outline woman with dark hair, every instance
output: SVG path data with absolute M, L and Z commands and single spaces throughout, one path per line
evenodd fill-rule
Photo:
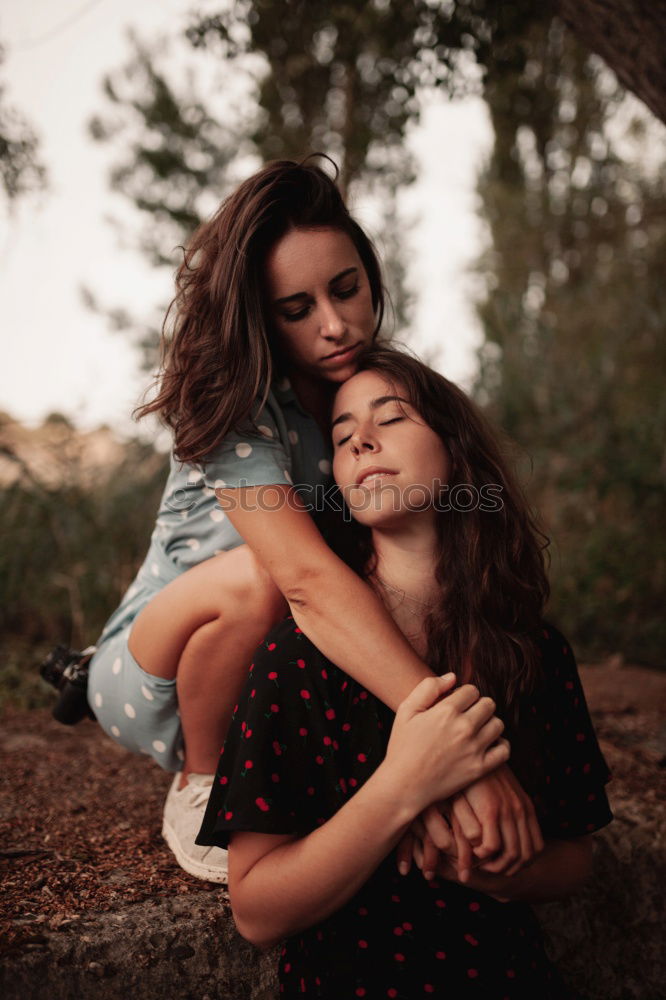
M 173 458 L 146 560 L 103 632 L 90 667 L 89 701 L 102 727 L 123 746 L 152 755 L 163 768 L 177 772 L 165 805 L 163 833 L 180 864 L 193 875 L 223 882 L 227 876 L 224 853 L 194 846 L 222 741 L 257 643 L 291 609 L 305 631 L 325 654 L 394 708 L 430 671 L 396 627 L 376 593 L 335 555 L 318 530 L 296 488 L 321 497 L 330 475 L 329 421 L 335 389 L 355 372 L 357 355 L 376 338 L 384 311 L 380 268 L 370 241 L 348 212 L 333 180 L 312 161 L 271 163 L 244 182 L 192 236 L 176 278 L 177 294 L 165 321 L 163 360 L 157 396 L 138 413 L 157 413 L 174 432 Z M 468 839 L 484 852 L 504 846 L 504 863 L 529 859 L 532 844 L 519 836 L 521 810 L 530 804 L 508 775 L 479 785 L 474 803 L 457 806 Z M 495 822 L 493 812 L 504 800 L 508 819 Z
M 359 356 L 356 373 L 338 390 L 333 411 L 334 475 L 355 522 L 346 539 L 348 564 L 373 588 L 416 653 L 444 675 L 421 682 L 395 714 L 326 656 L 288 618 L 273 630 L 256 653 L 253 668 L 229 730 L 200 836 L 200 843 L 229 846 L 231 903 L 240 933 L 261 947 L 286 938 L 280 965 L 281 995 L 327 998 L 441 996 L 490 1000 L 563 1000 L 572 996 L 547 958 L 530 903 L 566 895 L 576 890 L 590 870 L 590 833 L 612 819 L 603 787 L 610 776 L 592 729 L 574 659 L 565 639 L 541 618 L 548 589 L 543 564 L 543 543 L 486 420 L 457 387 L 405 354 L 375 346 Z M 412 822 L 430 804 L 457 793 L 507 756 L 495 710 L 507 727 L 513 768 L 534 801 L 546 844 L 529 865 L 517 872 L 499 873 L 493 861 L 478 862 L 464 882 L 451 858 L 440 859 L 436 871 L 418 845 L 415 853 L 426 880 L 413 869 L 400 876 L 392 853 Z

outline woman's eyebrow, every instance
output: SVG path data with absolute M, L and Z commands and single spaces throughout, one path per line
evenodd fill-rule
M 309 297 L 307 292 L 299 292 L 288 296 L 276 299 L 274 304 L 277 305 L 285 304 L 296 300 L 300 300 Z M 359 269 L 355 266 L 347 268 L 335 275 L 329 282 L 329 286 L 333 285 L 337 282 L 352 274 L 356 274 Z
M 391 401 L 397 401 L 409 404 L 408 400 L 396 395 L 385 395 L 370 401 L 369 406 L 372 411 Z M 347 420 L 354 419 L 353 415 L 350 411 L 345 413 L 341 414 L 332 422 L 331 427 L 332 428 L 338 424 Z

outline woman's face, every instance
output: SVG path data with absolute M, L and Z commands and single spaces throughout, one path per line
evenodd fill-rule
M 438 499 L 440 488 L 448 482 L 450 467 L 449 452 L 440 438 L 423 420 L 408 400 L 402 386 L 390 384 L 381 374 L 364 370 L 348 380 L 337 392 L 333 408 L 332 433 L 334 452 L 333 468 L 334 476 L 355 519 L 370 527 L 390 527 L 417 513 L 435 519 L 433 501 Z
M 356 354 L 372 341 L 376 322 L 369 280 L 356 248 L 347 234 L 335 229 L 292 229 L 269 252 L 266 262 L 266 276 L 271 316 L 281 352 L 291 369 L 314 379 L 342 383 L 356 371 Z

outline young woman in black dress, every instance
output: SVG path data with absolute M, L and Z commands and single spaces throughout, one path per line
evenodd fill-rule
M 528 904 L 573 893 L 589 872 L 592 832 L 612 819 L 603 787 L 610 777 L 593 732 L 572 653 L 562 635 L 541 620 L 547 591 L 541 541 L 486 422 L 460 390 L 413 358 L 376 347 L 359 358 L 359 371 L 338 390 L 333 413 L 334 475 L 355 521 L 348 534 L 347 561 L 375 590 L 414 649 L 443 674 L 422 682 L 393 715 L 381 702 L 323 656 L 290 617 L 272 631 L 257 652 L 250 679 L 234 715 L 199 840 L 230 847 L 230 896 L 239 931 L 260 947 L 285 939 L 280 968 L 281 994 L 328 998 L 445 996 L 459 998 L 560 1000 L 572 996 L 545 954 L 538 925 Z M 396 865 L 395 847 L 426 806 L 448 800 L 489 770 L 503 767 L 509 751 L 496 713 L 504 721 L 511 748 L 510 765 L 533 801 L 546 844 L 530 864 L 514 874 L 498 873 L 493 858 L 478 862 L 463 882 L 453 858 L 443 855 L 435 873 L 416 849 L 426 879 L 413 867 L 403 876 Z

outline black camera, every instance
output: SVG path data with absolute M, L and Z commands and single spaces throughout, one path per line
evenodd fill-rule
M 38 668 L 42 678 L 57 689 L 60 695 L 52 712 L 53 718 L 66 725 L 74 725 L 86 716 L 95 721 L 95 714 L 88 705 L 87 694 L 89 662 L 97 647 L 89 647 L 83 651 L 76 651 L 62 645 L 57 645 Z

